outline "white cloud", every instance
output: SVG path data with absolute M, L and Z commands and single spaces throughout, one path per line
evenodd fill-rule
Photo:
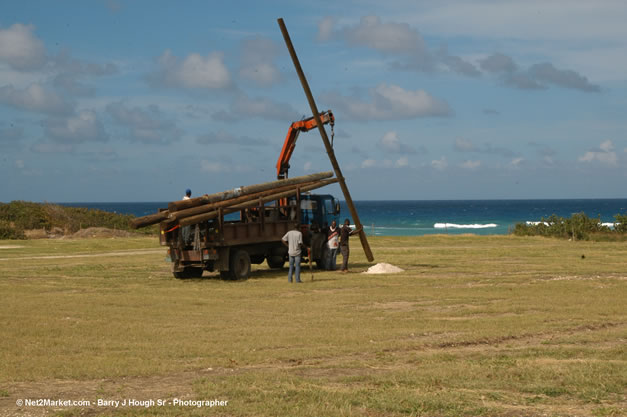
M 481 161 L 477 160 L 468 160 L 459 165 L 461 166 L 459 167 L 466 169 L 473 170 L 477 168 L 481 165 Z
M 540 0 L 490 2 L 483 0 L 469 4 L 463 1 L 458 4 L 445 3 L 446 7 L 438 7 L 436 11 L 437 17 L 427 12 L 420 15 L 421 28 L 428 30 L 430 34 L 442 33 L 446 36 L 464 36 L 503 40 L 508 39 L 509 49 L 516 49 L 528 56 L 541 56 L 550 57 L 561 66 L 577 69 L 598 82 L 605 80 L 623 80 L 627 61 L 627 27 L 624 23 L 625 19 L 625 2 L 618 0 L 605 0 L 601 2 L 558 0 L 548 2 Z
M 527 72 L 534 80 L 548 84 L 553 84 L 562 87 L 575 89 L 587 92 L 600 92 L 600 87 L 589 82 L 587 78 L 572 70 L 564 70 L 555 68 L 551 63 L 543 62 L 545 63 L 535 64 L 530 67 Z
M 391 22 L 383 23 L 378 16 L 363 16 L 358 25 L 350 27 L 344 28 L 344 35 L 347 41 L 351 44 L 369 47 L 384 52 L 402 52 L 416 54 L 426 51 L 426 45 L 422 37 L 417 30 L 411 28 L 408 24 Z
M 477 150 L 476 146 L 469 140 L 461 138 L 455 140 L 454 148 L 456 151 L 465 152 L 473 152 Z
M 371 168 L 376 166 L 377 165 L 377 161 L 373 159 L 367 159 L 363 161 L 361 165 L 362 168 Z
M 450 55 L 446 46 L 443 46 L 437 51 L 436 56 L 440 63 L 447 67 L 451 71 L 460 74 L 472 77 L 477 77 L 481 75 L 481 72 L 477 69 L 475 65 L 465 60 L 458 56 Z
M 243 41 L 242 46 L 241 65 L 239 73 L 242 78 L 249 80 L 260 86 L 270 86 L 281 81 L 282 76 L 274 61 L 279 54 L 280 48 L 273 40 L 266 38 L 257 38 Z
M 313 165 L 312 162 L 308 161 L 306 162 L 305 163 L 303 169 L 307 172 L 311 171 Z
M 612 166 L 616 166 L 618 161 L 617 155 L 614 151 L 614 146 L 611 140 L 608 140 L 601 143 L 599 149 L 586 152 L 584 155 L 579 158 L 579 162 L 586 162 L 588 163 L 596 161 L 604 165 Z
M 252 169 L 250 166 L 238 165 L 234 163 L 227 158 L 223 158 L 223 159 L 219 161 L 211 160 L 201 160 L 200 169 L 202 172 L 217 173 L 225 173 L 238 172 L 238 173 L 251 171 Z
M 158 59 L 159 69 L 156 73 L 151 74 L 147 77 L 153 85 L 158 86 L 176 87 L 190 89 L 221 89 L 230 87 L 231 83 L 231 76 L 226 66 L 223 61 L 223 54 L 220 52 L 213 52 L 204 57 L 196 52 L 189 55 L 181 61 L 172 54 L 170 50 L 166 50 Z
M 432 167 L 437 170 L 441 171 L 445 170 L 448 166 L 448 163 L 445 156 L 443 156 L 438 160 L 432 160 L 431 163 Z
M 214 145 L 218 144 L 231 145 L 254 146 L 262 146 L 267 144 L 267 142 L 263 140 L 251 138 L 246 136 L 236 136 L 227 132 L 223 130 L 218 131 L 214 133 L 214 132 L 199 136 L 197 139 L 197 143 L 202 144 L 210 144 Z
M 402 156 L 395 161 L 388 159 L 386 159 L 379 161 L 375 159 L 365 159 L 361 164 L 361 168 L 367 169 L 372 168 L 403 168 L 409 166 L 409 161 L 406 156 Z
M 518 67 L 511 57 L 508 56 L 501 53 L 495 53 L 479 61 L 481 69 L 488 72 L 499 73 L 510 73 L 516 71 Z
M 158 106 L 152 105 L 142 108 L 137 106 L 131 107 L 122 102 L 115 102 L 107 105 L 107 112 L 112 116 L 115 121 L 129 130 L 131 140 L 151 144 L 165 144 L 179 140 L 183 133 L 178 127 L 174 121 L 167 118 Z
M 335 19 L 333 17 L 327 16 L 320 21 L 318 25 L 318 30 L 317 39 L 320 41 L 326 41 L 330 40 L 333 36 L 333 31 L 335 23 Z
M 453 147 L 455 151 L 460 152 L 469 152 L 485 154 L 490 154 L 497 155 L 505 157 L 514 157 L 518 155 L 518 153 L 511 150 L 503 147 L 495 146 L 489 143 L 485 143 L 479 147 L 477 146 L 469 140 L 462 138 L 458 138 L 455 142 Z
M 389 152 L 396 153 L 416 153 L 415 149 L 406 144 L 401 142 L 396 131 L 390 131 L 383 136 L 379 142 L 379 146 L 383 149 Z
M 43 113 L 48 114 L 61 114 L 68 113 L 72 110 L 72 105 L 66 101 L 53 90 L 37 83 L 35 83 L 22 90 L 15 88 L 11 85 L 0 87 L 0 102 L 15 108 L 23 110 Z
M 479 61 L 481 67 L 484 71 L 502 76 L 503 80 L 507 85 L 522 89 L 546 89 L 550 85 L 561 86 L 559 87 L 575 89 L 586 92 L 600 92 L 600 86 L 591 83 L 588 78 L 572 70 L 560 69 L 556 68 L 552 63 L 544 62 L 531 65 L 527 70 L 519 70 L 519 67 L 510 56 L 500 53 L 495 53 Z
M 409 164 L 408 157 L 404 156 L 402 157 L 400 157 L 395 163 L 396 167 L 400 168 L 405 167 L 407 167 Z
M 69 144 L 65 144 L 45 142 L 41 142 L 33 145 L 30 149 L 34 152 L 39 153 L 47 154 L 54 153 L 70 153 L 74 151 L 74 146 Z
M 520 168 L 520 165 L 524 162 L 524 158 L 520 157 L 519 157 L 512 159 L 510 162 L 510 166 L 514 168 Z
M 345 116 L 355 120 L 399 120 L 433 116 L 449 116 L 452 112 L 447 103 L 432 96 L 423 90 L 406 90 L 396 85 L 388 84 L 381 84 L 369 91 L 370 100 L 366 101 L 358 97 L 346 97 L 336 93 L 326 93 L 323 99 L 336 109 L 336 113 L 345 112 Z
M 611 140 L 609 140 L 602 142 L 600 145 L 600 149 L 605 152 L 611 152 L 614 150 L 614 146 Z
M 474 65 L 458 56 L 449 54 L 446 45 L 441 45 L 437 51 L 431 51 L 419 31 L 406 23 L 390 22 L 383 22 L 379 16 L 365 16 L 360 19 L 359 23 L 336 29 L 332 18 L 328 17 L 319 22 L 318 33 L 318 40 L 329 40 L 333 38 L 343 39 L 350 46 L 360 46 L 367 47 L 387 55 L 395 56 L 401 59 L 390 63 L 393 69 L 430 72 L 439 68 L 447 68 L 451 71 L 461 74 L 475 77 L 481 74 Z
M 205 172 L 214 173 L 219 173 L 227 171 L 230 167 L 220 162 L 214 161 L 202 160 L 201 163 L 201 171 Z
M 258 117 L 265 119 L 284 121 L 293 121 L 299 118 L 298 112 L 289 104 L 281 102 L 276 102 L 270 99 L 261 97 L 251 98 L 244 94 L 240 94 L 232 102 L 228 111 L 220 111 L 213 114 L 212 117 L 214 120 L 227 121 L 235 121 Z
M 105 130 L 103 125 L 94 111 L 90 110 L 83 110 L 74 115 L 64 118 L 57 118 L 49 119 L 44 122 L 46 136 L 56 142 L 61 143 L 75 144 L 90 141 L 106 141 L 109 137 Z
M 12 68 L 16 70 L 34 70 L 42 68 L 46 62 L 46 52 L 43 42 L 34 35 L 34 26 L 17 23 L 6 29 L 0 29 L 0 62 L 5 62 Z

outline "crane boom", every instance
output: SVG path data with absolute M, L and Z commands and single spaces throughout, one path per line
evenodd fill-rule
M 306 132 L 317 127 L 316 119 L 313 117 L 295 122 L 293 122 L 289 128 L 280 154 L 276 165 L 277 171 L 277 179 L 283 179 L 288 178 L 288 171 L 290 167 L 289 162 L 294 151 L 297 138 L 301 132 Z M 322 124 L 329 124 L 333 128 L 335 120 L 332 112 L 330 110 L 320 113 L 320 119 Z

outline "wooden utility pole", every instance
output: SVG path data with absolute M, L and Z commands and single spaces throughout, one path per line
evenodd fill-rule
M 356 228 L 360 230 L 359 233 L 360 240 L 368 261 L 372 262 L 374 258 L 361 223 L 351 197 L 340 168 L 329 140 L 325 129 L 321 121 L 317 107 L 306 78 L 302 69 L 283 19 L 279 17 L 278 22 L 287 47 L 307 98 L 328 155 L 345 198 L 348 207 L 355 224 Z

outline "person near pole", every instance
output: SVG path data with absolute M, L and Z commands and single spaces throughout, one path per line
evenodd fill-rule
M 339 230 L 337 224 L 334 219 L 331 224 L 327 230 L 327 250 L 326 269 L 332 271 L 336 269 L 336 260 L 339 244 Z
M 361 228 L 354 230 L 350 227 L 349 219 L 346 219 L 343 226 L 340 230 L 340 240 L 339 245 L 343 260 L 341 272 L 346 273 L 348 272 L 348 260 L 350 251 L 349 250 L 349 237 L 355 234 L 360 232 Z
M 299 229 L 299 225 L 297 223 L 293 230 L 288 231 L 282 238 L 282 243 L 287 247 L 288 247 L 289 263 L 288 282 L 292 282 L 293 275 L 295 275 L 295 283 L 301 283 L 300 276 L 300 267 L 302 246 L 304 246 L 302 233 Z

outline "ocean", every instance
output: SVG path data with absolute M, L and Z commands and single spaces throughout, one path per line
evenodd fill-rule
M 573 214 L 582 212 L 591 217 L 600 217 L 603 223 L 612 223 L 616 214 L 627 214 L 627 199 L 553 199 L 549 200 L 481 200 L 405 201 L 355 201 L 355 205 L 367 235 L 388 236 L 413 236 L 431 234 L 452 234 L 471 233 L 484 235 L 491 234 L 507 234 L 517 223 L 540 220 L 553 214 L 564 217 L 569 217 Z M 144 202 L 138 203 L 121 202 L 117 203 L 61 203 L 65 205 L 92 208 L 112 212 L 142 216 L 155 213 L 160 208 L 167 207 L 167 202 Z M 350 218 L 350 214 L 344 202 L 341 202 L 341 219 Z

